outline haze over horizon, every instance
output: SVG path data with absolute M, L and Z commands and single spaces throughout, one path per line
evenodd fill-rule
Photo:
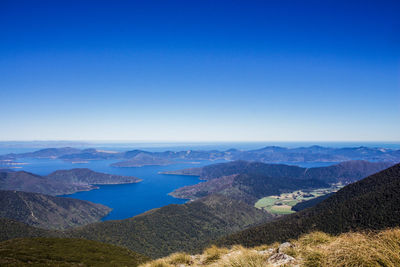
M 165 141 L 169 142 L 216 141 L 361 141 L 391 142 L 400 141 L 400 1 L 128 1 L 6 1 L 0 1 L 0 97 L 0 141 L 19 140 Z

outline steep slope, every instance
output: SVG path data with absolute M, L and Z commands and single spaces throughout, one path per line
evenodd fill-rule
M 108 221 L 89 225 L 69 231 L 66 234 L 73 237 L 83 238 L 121 245 L 143 254 L 153 257 L 157 257 L 164 256 L 177 251 L 198 251 L 212 240 L 247 227 L 264 222 L 271 218 L 268 214 L 245 204 L 219 195 L 214 195 L 209 197 L 185 204 L 181 205 L 170 205 L 150 211 L 132 218 L 118 221 Z
M 80 191 L 86 191 L 98 188 L 94 185 L 101 184 L 111 184 L 134 183 L 141 181 L 141 180 L 135 177 L 114 175 L 106 174 L 92 171 L 88 169 L 73 169 L 69 170 L 62 170 L 54 172 L 46 176 L 39 176 L 25 171 L 11 172 L 0 172 L 0 190 L 11 190 L 31 192 L 53 195 L 58 195 L 71 194 Z
M 229 245 L 234 244 L 242 244 L 248 246 L 252 246 L 295 238 L 304 233 L 317 230 L 333 234 L 337 234 L 353 230 L 366 229 L 383 229 L 389 227 L 400 226 L 400 163 L 394 166 L 343 188 L 333 195 L 315 206 L 258 227 L 248 229 L 229 236 L 219 241 L 219 244 Z
M 307 179 L 317 179 L 322 180 L 328 183 L 335 183 L 340 182 L 345 184 L 354 182 L 366 177 L 370 175 L 394 165 L 394 163 L 388 162 L 371 162 L 359 160 L 345 161 L 335 165 L 325 167 L 309 168 L 305 171 L 304 178 Z
M 15 191 L 0 191 L 0 217 L 11 219 L 36 227 L 48 229 L 64 229 L 96 222 L 109 213 L 111 209 L 102 205 L 76 199 L 56 197 L 41 194 Z
M 80 239 L 56 238 L 24 238 L 5 241 L 0 243 L 0 265 L 5 266 L 96 266 L 137 266 L 142 263 L 146 262 L 149 258 L 124 248 L 98 242 Z
M 232 197 L 246 201 L 250 203 L 255 201 L 259 198 L 269 195 L 274 195 L 289 191 L 309 188 L 328 187 L 330 183 L 336 183 L 340 182 L 344 184 L 355 181 L 393 165 L 391 163 L 356 161 L 345 162 L 333 166 L 313 168 L 304 168 L 280 164 L 268 164 L 256 162 L 235 161 L 233 162 L 209 165 L 200 169 L 188 169 L 180 171 L 188 175 L 192 173 L 201 173 L 200 179 L 207 179 L 208 181 L 196 185 L 183 187 L 178 189 L 171 193 L 172 196 L 187 199 L 194 199 L 215 193 L 220 193 Z
M 324 195 L 308 200 L 300 202 L 293 206 L 292 209 L 294 211 L 300 211 L 314 206 L 326 199 L 332 196 L 335 193 L 331 193 Z

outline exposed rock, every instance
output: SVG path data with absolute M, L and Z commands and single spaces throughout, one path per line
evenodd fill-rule
M 296 261 L 293 257 L 283 253 L 277 253 L 273 255 L 268 259 L 268 263 L 272 265 L 273 266 L 280 266 L 290 264 L 292 265 L 296 263 Z

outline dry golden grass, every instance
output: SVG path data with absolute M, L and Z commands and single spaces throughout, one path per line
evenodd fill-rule
M 263 255 L 258 253 L 257 251 L 248 249 L 242 249 L 237 254 L 231 257 L 227 257 L 218 262 L 216 266 L 227 267 L 265 267 L 266 265 L 267 260 L 269 257 L 269 255 Z
M 179 252 L 177 253 L 171 254 L 171 255 L 165 258 L 156 260 L 145 264 L 142 266 L 151 267 L 169 267 L 182 265 L 191 265 L 193 264 L 191 256 L 185 253 L 181 253 Z
M 390 229 L 377 233 L 370 232 L 368 233 L 346 233 L 335 237 L 319 232 L 312 233 L 304 236 L 294 241 L 296 254 L 297 258 L 301 258 L 302 266 L 341 266 L 345 267 L 360 266 L 358 267 L 386 266 L 390 267 L 400 266 L 400 229 Z
M 168 262 L 171 264 L 184 264 L 188 265 L 191 264 L 192 260 L 191 261 L 191 256 L 185 253 L 174 253 L 168 258 Z
M 314 232 L 303 236 L 296 240 L 292 240 L 293 248 L 287 248 L 284 252 L 290 256 L 295 257 L 299 266 L 314 267 L 340 267 L 367 267 L 382 266 L 393 267 L 400 266 L 400 228 L 390 229 L 379 232 L 348 233 L 337 236 L 333 236 L 320 232 Z M 162 267 L 179 266 L 183 263 L 185 266 L 234 267 L 263 267 L 267 266 L 267 260 L 272 254 L 276 252 L 279 244 L 275 243 L 276 244 L 259 246 L 254 248 L 245 248 L 241 246 L 234 246 L 230 249 L 213 246 L 205 250 L 203 254 L 192 256 L 182 253 L 176 253 L 164 258 L 142 265 L 148 267 Z
M 226 248 L 220 248 L 214 245 L 205 250 L 203 254 L 204 256 L 203 264 L 208 264 L 216 261 L 220 259 L 222 255 L 226 254 L 230 251 Z
M 342 235 L 333 242 L 327 247 L 325 263 L 326 266 L 400 266 L 400 230 L 389 230 L 376 234 L 363 234 L 355 233 Z
M 317 246 L 323 244 L 325 244 L 331 241 L 332 241 L 333 237 L 326 233 L 317 231 L 318 232 L 312 232 L 312 233 L 301 236 L 298 240 L 298 245 L 303 246 L 301 247 L 310 246 Z

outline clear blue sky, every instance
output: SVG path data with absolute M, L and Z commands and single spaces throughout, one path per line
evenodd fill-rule
M 400 141 L 400 1 L 332 1 L 326 0 L 306 1 L 267 0 L 263 1 L 164 1 L 33 1 L 1 0 L 0 5 L 0 140 L 68 140 L 255 141 Z

